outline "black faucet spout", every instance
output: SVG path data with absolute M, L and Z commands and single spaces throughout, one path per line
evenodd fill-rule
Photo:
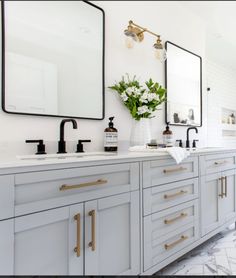
M 189 127 L 187 130 L 187 137 L 186 144 L 186 148 L 190 148 L 189 133 L 190 130 L 195 130 L 196 133 L 198 133 L 198 129 L 195 127 Z
M 64 137 L 64 131 L 65 123 L 70 122 L 72 123 L 73 127 L 73 129 L 77 129 L 77 122 L 73 119 L 65 119 L 61 121 L 60 126 L 60 139 L 58 143 L 58 153 L 66 153 L 66 143 Z

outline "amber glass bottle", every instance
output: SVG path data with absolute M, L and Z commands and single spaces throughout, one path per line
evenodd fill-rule
M 169 127 L 169 123 L 168 121 L 166 128 L 166 129 L 163 133 L 163 143 L 168 147 L 174 146 L 173 145 L 173 134 Z
M 118 149 L 118 132 L 116 128 L 114 128 L 114 122 L 113 124 L 114 117 L 110 117 L 109 120 L 109 127 L 107 127 L 104 131 L 104 151 L 109 152 L 116 152 Z

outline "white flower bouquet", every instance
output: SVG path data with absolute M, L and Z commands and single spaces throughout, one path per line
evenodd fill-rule
M 140 85 L 139 81 L 137 80 L 135 75 L 132 80 L 131 80 L 127 74 L 127 80 L 122 76 L 122 80 L 114 85 L 109 87 L 111 89 L 117 91 L 121 98 L 125 106 L 129 109 L 130 113 L 134 119 L 138 121 L 142 118 L 149 118 L 154 117 L 153 114 L 157 109 L 160 104 L 166 101 L 166 89 L 157 83 L 152 81 L 152 79 L 146 82 L 144 86 Z

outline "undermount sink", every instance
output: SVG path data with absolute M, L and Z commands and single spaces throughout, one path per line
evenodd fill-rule
M 90 158 L 94 157 L 94 158 L 111 156 L 115 156 L 117 154 L 115 153 L 96 152 L 93 152 L 89 153 L 73 153 L 59 154 L 55 154 L 37 155 L 31 155 L 17 156 L 17 159 L 22 160 L 56 160 L 62 160 L 86 158 Z

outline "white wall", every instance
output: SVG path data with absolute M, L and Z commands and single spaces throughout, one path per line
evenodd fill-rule
M 126 73 L 135 74 L 143 81 L 151 77 L 156 81 L 164 85 L 164 65 L 159 63 L 154 57 L 153 49 L 154 37 L 146 34 L 144 41 L 131 50 L 125 48 L 123 31 L 127 26 L 129 20 L 131 19 L 139 24 L 147 27 L 155 32 L 160 33 L 163 39 L 173 42 L 203 57 L 203 81 L 204 81 L 205 71 L 204 63 L 205 57 L 205 26 L 201 20 L 180 4 L 172 1 L 95 1 L 95 4 L 103 8 L 105 12 L 106 22 L 106 60 L 105 64 L 106 68 L 105 78 L 106 94 L 106 116 L 105 121 L 78 120 L 78 130 L 72 130 L 71 126 L 66 126 L 66 138 L 74 141 L 79 138 L 86 139 L 92 138 L 92 144 L 88 144 L 87 150 L 102 150 L 103 146 L 103 131 L 106 127 L 108 122 L 107 118 L 113 114 L 115 117 L 115 125 L 119 131 L 119 138 L 121 142 L 128 141 L 130 136 L 131 118 L 129 113 L 120 101 L 116 93 L 106 88 L 118 80 Z M 33 147 L 27 146 L 23 143 L 25 139 L 40 138 L 50 142 L 49 152 L 55 152 L 57 148 L 56 142 L 58 139 L 60 118 L 50 118 L 27 116 L 9 115 L 0 111 L 0 127 L 1 132 L 0 141 L 0 152 L 9 151 L 19 153 L 29 153 L 33 152 Z M 164 108 L 157 112 L 157 117 L 152 120 L 152 129 L 153 137 L 161 140 L 161 134 L 164 129 Z M 205 82 L 203 82 L 203 127 L 199 129 L 200 145 L 206 145 L 206 119 L 207 115 L 206 110 Z M 185 139 L 186 135 L 186 127 L 171 127 L 174 133 L 176 139 Z M 195 139 L 197 135 L 192 135 Z
M 221 123 L 222 115 L 222 107 L 231 110 L 236 111 L 236 94 L 235 96 L 236 88 L 236 81 L 235 77 L 236 75 L 236 71 L 228 66 L 225 66 L 213 61 L 207 61 L 206 65 L 207 79 L 207 84 L 210 88 L 210 92 L 208 94 L 208 146 L 217 146 L 236 147 L 236 139 L 225 139 L 222 135 L 222 127 Z

